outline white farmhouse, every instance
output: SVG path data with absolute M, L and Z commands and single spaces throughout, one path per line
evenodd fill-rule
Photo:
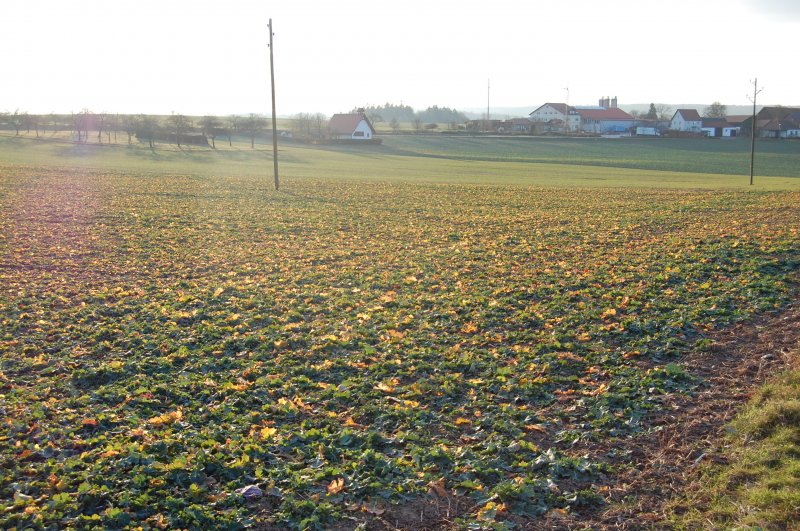
M 537 128 L 546 132 L 577 132 L 580 127 L 581 120 L 580 116 L 574 108 L 563 103 L 546 103 L 529 114 L 530 120 L 539 127 Z
M 673 116 L 670 123 L 670 129 L 677 131 L 700 133 L 703 126 L 701 117 L 696 109 L 678 109 Z
M 363 112 L 355 112 L 357 113 L 339 114 L 335 114 L 331 117 L 328 128 L 330 137 L 339 140 L 371 140 L 375 134 L 375 130 Z

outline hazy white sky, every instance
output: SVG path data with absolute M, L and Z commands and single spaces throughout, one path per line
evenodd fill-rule
M 800 105 L 800 75 L 795 63 L 800 33 L 800 0 L 554 0 L 550 1 L 508 0 L 372 0 L 2 0 L 0 111 L 67 112 L 88 108 L 96 112 L 209 114 L 270 113 L 269 92 L 268 18 L 274 19 L 278 116 L 310 111 L 331 114 L 364 105 L 402 102 L 418 109 L 436 105 L 465 109 L 486 107 L 488 79 L 491 79 L 491 107 L 530 106 L 530 111 L 547 101 L 565 101 L 568 87 L 570 104 L 595 104 L 601 96 L 618 96 L 620 103 L 706 103 L 745 104 L 755 76 L 764 87 L 759 103 Z

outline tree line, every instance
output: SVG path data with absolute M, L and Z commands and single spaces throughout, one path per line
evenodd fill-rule
M 409 105 L 387 103 L 381 105 L 363 107 L 365 114 L 374 125 L 381 122 L 388 123 L 395 133 L 400 127 L 401 122 L 411 123 L 415 130 L 420 130 L 424 128 L 435 129 L 441 124 L 445 124 L 454 130 L 457 124 L 462 124 L 467 121 L 467 116 L 454 108 L 431 106 L 424 110 L 416 111 Z
M 628 112 L 632 117 L 647 120 L 662 120 L 660 121 L 670 120 L 673 114 L 673 108 L 667 105 L 651 103 L 646 113 L 635 110 Z M 717 101 L 704 108 L 703 117 L 708 118 L 723 118 L 727 116 L 727 106 Z
M 179 113 L 174 113 L 166 117 L 141 114 L 136 115 L 93 112 L 87 108 L 79 112 L 67 115 L 59 114 L 32 114 L 18 110 L 0 113 L 0 128 L 14 131 L 17 136 L 24 130 L 28 135 L 33 131 L 37 138 L 48 132 L 58 132 L 69 131 L 73 140 L 79 143 L 118 143 L 118 134 L 127 135 L 127 144 L 132 144 L 134 137 L 138 142 L 147 143 L 152 150 L 157 142 L 178 144 L 179 148 L 184 145 L 209 145 L 216 150 L 216 138 L 224 137 L 232 147 L 232 136 L 246 136 L 250 139 L 251 148 L 255 148 L 255 140 L 266 128 L 267 120 L 263 115 L 251 114 L 245 116 L 235 115 L 224 117 L 209 115 L 195 119 Z

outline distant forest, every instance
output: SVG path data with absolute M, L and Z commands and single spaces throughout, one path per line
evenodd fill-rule
M 462 123 L 467 120 L 467 116 L 455 109 L 451 109 L 447 107 L 440 107 L 435 105 L 419 112 L 415 112 L 413 108 L 407 105 L 386 103 L 384 105 L 363 107 L 364 111 L 371 122 L 375 123 L 384 122 L 389 123 L 394 122 L 419 122 L 428 124 L 433 123 L 447 124 L 456 123 Z

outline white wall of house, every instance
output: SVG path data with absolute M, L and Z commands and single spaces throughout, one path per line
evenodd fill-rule
M 620 133 L 629 132 L 633 127 L 636 121 L 632 120 L 614 120 L 592 119 L 586 119 L 581 122 L 581 131 L 588 133 L 600 134 L 613 132 L 614 133 Z
M 673 118 L 670 124 L 670 129 L 686 132 L 700 132 L 702 128 L 702 121 L 692 120 L 685 120 L 682 115 L 678 112 Z
M 531 120 L 537 122 L 547 122 L 554 119 L 558 119 L 563 120 L 565 115 L 557 109 L 549 105 L 544 105 L 529 115 Z
M 565 121 L 565 114 L 556 108 L 546 104 L 529 115 L 530 120 L 534 122 L 548 122 L 552 120 L 560 120 Z M 580 123 L 580 117 L 576 114 L 569 114 L 567 123 L 571 130 L 577 130 Z
M 574 132 L 579 130 L 581 126 L 581 118 L 579 114 L 575 113 L 569 115 L 568 120 L 569 131 Z
M 566 122 L 567 127 L 570 132 L 574 132 L 579 131 L 581 122 L 580 116 L 576 113 L 569 113 L 565 121 L 565 115 L 558 109 L 547 104 L 529 114 L 529 119 L 533 122 L 547 123 L 552 120 L 561 120 Z
M 738 137 L 740 133 L 741 128 L 739 127 L 727 127 L 723 128 L 722 136 L 725 137 Z
M 367 140 L 372 138 L 372 132 L 366 120 L 361 120 L 358 124 L 353 133 L 351 138 L 357 140 Z

